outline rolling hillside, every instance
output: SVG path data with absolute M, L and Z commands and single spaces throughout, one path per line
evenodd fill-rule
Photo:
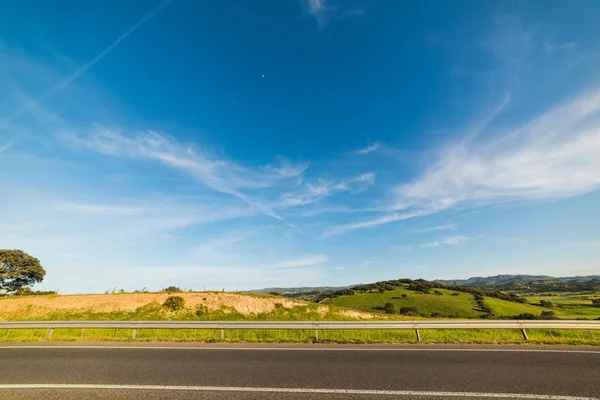
M 395 305 L 395 315 L 403 307 L 416 307 L 419 316 L 428 318 L 434 315 L 441 318 L 479 318 L 484 315 L 472 294 L 444 289 L 436 289 L 438 295 L 433 291 L 428 294 L 407 289 L 406 285 L 403 287 L 396 287 L 392 290 L 383 292 L 357 293 L 350 295 L 336 296 L 323 302 L 325 304 L 372 313 L 384 313 L 384 305 L 389 302 Z M 528 300 L 531 304 L 515 302 L 487 296 L 483 298 L 484 302 L 491 307 L 493 314 L 498 317 L 509 317 L 525 313 L 529 313 L 538 316 L 544 311 L 555 311 L 556 317 L 566 319 L 587 318 L 591 319 L 600 318 L 600 308 L 592 306 L 591 298 L 600 298 L 600 293 L 584 296 L 577 294 L 566 296 L 557 295 L 544 297 L 533 296 Z M 540 299 L 552 299 L 553 307 L 543 307 L 539 305 Z
M 478 318 L 484 313 L 476 310 L 477 306 L 472 295 L 467 293 L 455 292 L 443 289 L 438 290 L 442 295 L 430 294 L 426 294 L 409 290 L 404 287 L 397 287 L 393 290 L 382 293 L 362 293 L 351 295 L 337 296 L 324 303 L 327 304 L 352 309 L 364 312 L 375 312 L 384 313 L 383 307 L 388 301 L 395 305 L 396 313 L 403 307 L 416 307 L 419 315 L 423 317 L 429 317 L 434 313 L 438 313 L 440 317 L 451 318 Z

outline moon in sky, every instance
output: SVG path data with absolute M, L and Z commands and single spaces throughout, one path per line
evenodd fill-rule
M 265 78 L 265 76 L 266 75 L 262 74 L 262 78 Z

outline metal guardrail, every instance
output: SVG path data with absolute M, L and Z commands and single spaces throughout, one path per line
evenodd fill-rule
M 133 329 L 132 340 L 136 337 L 137 329 L 220 329 L 222 340 L 224 336 L 224 330 L 229 329 L 252 330 L 314 330 L 318 341 L 318 330 L 415 330 L 416 336 L 420 340 L 419 330 L 438 329 L 520 329 L 525 340 L 528 340 L 526 329 L 553 329 L 586 330 L 600 330 L 600 321 L 594 320 L 412 320 L 410 321 L 32 321 L 0 322 L 0 329 L 10 330 L 15 329 L 48 329 L 47 337 L 51 338 L 54 329 Z

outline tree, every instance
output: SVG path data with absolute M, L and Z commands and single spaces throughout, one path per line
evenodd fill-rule
M 415 307 L 401 307 L 400 310 L 400 314 L 414 316 L 418 316 L 418 309 Z
M 600 307 L 600 299 L 592 299 L 592 305 L 595 307 Z
M 4 292 L 12 294 L 17 293 L 21 290 L 36 283 L 41 282 L 46 273 L 44 269 L 37 258 L 31 256 L 20 250 L 0 250 L 0 292 Z
M 395 306 L 393 303 L 389 302 L 384 305 L 384 311 L 388 314 L 394 314 L 395 312 Z

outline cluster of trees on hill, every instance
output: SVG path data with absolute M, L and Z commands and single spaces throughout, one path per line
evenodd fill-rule
M 501 292 L 497 287 L 478 287 L 455 285 L 449 285 L 434 281 L 430 281 L 423 279 L 412 280 L 407 278 L 402 279 L 381 281 L 368 284 L 358 285 L 354 287 L 339 290 L 327 293 L 321 293 L 317 296 L 316 301 L 320 302 L 328 298 L 345 295 L 353 295 L 357 293 L 383 292 L 394 290 L 395 287 L 406 286 L 407 289 L 427 294 L 435 293 L 435 289 L 444 289 L 472 294 L 474 296 L 482 298 L 485 296 L 521 303 L 527 303 L 527 299 L 520 297 L 515 294 L 508 294 Z M 485 313 L 486 306 L 479 305 Z
M 495 286 L 496 289 L 504 291 L 518 290 L 518 291 L 539 293 L 548 292 L 595 292 L 600 291 L 600 279 L 593 279 L 585 281 L 568 280 L 570 281 L 556 280 L 538 280 L 530 282 L 515 282 L 508 284 Z

